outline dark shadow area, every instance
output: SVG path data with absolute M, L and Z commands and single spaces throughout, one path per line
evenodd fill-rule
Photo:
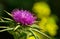
M 0 32 L 0 39 L 14 39 L 12 35 L 7 32 Z

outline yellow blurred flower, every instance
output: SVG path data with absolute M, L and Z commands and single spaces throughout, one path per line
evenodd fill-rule
M 26 39 L 35 39 L 35 37 L 33 36 L 29 37 Z
M 55 36 L 57 32 L 58 28 L 58 26 L 57 26 L 55 18 L 51 16 L 52 17 L 46 18 L 42 18 L 39 24 L 39 25 L 42 30 L 40 31 L 44 32 L 48 32 L 51 36 Z
M 38 23 L 42 32 L 45 32 L 46 31 L 46 27 L 45 29 L 48 19 L 46 18 L 42 18 L 40 22 Z
M 46 26 L 46 29 L 51 36 L 55 36 L 57 33 L 58 27 L 56 23 L 55 17 L 50 17 L 49 19 L 48 17 L 48 22 Z
M 57 30 L 58 28 L 56 24 L 47 24 L 46 27 L 47 32 L 52 36 L 55 36 L 57 34 Z
M 45 2 L 38 2 L 33 5 L 33 9 L 32 10 L 37 14 L 38 18 L 47 17 L 49 16 L 51 11 L 49 5 Z

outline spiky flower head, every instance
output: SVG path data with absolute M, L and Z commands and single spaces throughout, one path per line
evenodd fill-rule
M 12 14 L 12 16 L 15 21 L 24 25 L 30 25 L 34 23 L 36 19 L 36 16 L 35 16 L 30 12 L 26 10 L 23 10 L 15 9 L 11 12 Z

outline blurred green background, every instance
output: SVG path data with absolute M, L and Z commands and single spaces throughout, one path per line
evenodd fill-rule
M 0 18 L 1 16 L 8 17 L 7 14 L 6 14 L 2 11 L 5 10 L 9 12 L 16 8 L 27 10 L 30 10 L 32 13 L 33 11 L 32 12 L 33 4 L 40 1 L 44 1 L 48 3 L 51 9 L 51 14 L 54 14 L 58 16 L 58 19 L 57 24 L 59 28 L 57 32 L 58 32 L 56 36 L 55 35 L 55 39 L 60 39 L 60 0 L 0 0 Z M 13 36 L 7 32 L 4 32 L 0 33 L 0 39 L 13 39 Z M 2 13 L 3 13 L 3 14 L 2 15 Z M 1 25 L 1 24 L 0 23 L 0 25 Z

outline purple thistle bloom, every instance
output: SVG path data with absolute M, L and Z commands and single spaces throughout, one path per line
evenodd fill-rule
M 35 15 L 34 17 L 33 14 L 30 14 L 32 13 L 26 10 L 23 10 L 15 9 L 11 12 L 12 14 L 12 16 L 15 21 L 24 25 L 30 25 L 34 23 L 36 19 Z

